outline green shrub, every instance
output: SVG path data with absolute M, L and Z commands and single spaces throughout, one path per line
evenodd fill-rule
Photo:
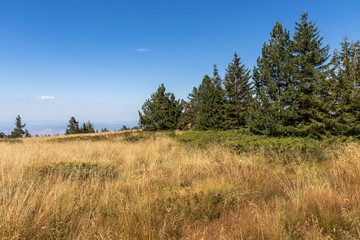
M 329 151 L 337 148 L 338 146 L 355 140 L 353 138 L 341 137 L 335 137 L 319 140 L 319 139 L 296 137 L 271 137 L 263 135 L 256 135 L 252 134 L 246 129 L 239 130 L 217 131 L 185 131 L 180 134 L 176 134 L 174 138 L 181 142 L 194 146 L 206 147 L 212 144 L 219 144 L 223 146 L 232 148 L 239 153 L 256 152 L 260 152 L 265 155 L 272 156 L 272 159 L 279 159 L 284 162 L 292 161 L 294 160 L 299 161 L 310 160 L 323 161 L 331 151 Z
M 131 135 L 124 138 L 123 140 L 129 142 L 136 142 L 150 139 L 151 137 L 147 135 L 139 134 L 135 135 Z M 157 138 L 155 137 L 157 136 L 153 136 L 153 139 Z

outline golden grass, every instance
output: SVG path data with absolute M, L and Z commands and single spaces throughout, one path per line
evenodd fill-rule
M 307 161 L 285 164 L 281 161 L 271 161 L 262 153 L 237 154 L 230 149 L 214 145 L 207 148 L 196 148 L 181 144 L 163 134 L 154 133 L 154 137 L 133 142 L 125 141 L 122 135 L 116 135 L 109 139 L 94 141 L 81 140 L 64 142 L 48 141 L 62 137 L 24 139 L 22 143 L 0 142 L 0 239 L 7 239 L 359 239 L 360 233 L 360 146 L 354 143 L 336 150 L 323 163 Z

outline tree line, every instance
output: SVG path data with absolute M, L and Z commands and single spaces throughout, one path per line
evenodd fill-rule
M 94 133 L 99 131 L 95 130 L 93 124 L 89 121 L 85 123 L 79 125 L 79 122 L 74 118 L 76 117 L 71 117 L 67 126 L 67 128 L 65 132 L 66 135 L 71 134 L 75 134 Z M 22 123 L 22 119 L 21 119 L 20 115 L 17 115 L 15 122 L 15 126 L 13 131 L 10 132 L 12 133 L 6 136 L 9 138 L 17 138 L 28 137 L 32 137 L 32 136 L 27 129 L 24 129 L 26 125 L 26 123 Z M 122 131 L 133 129 L 137 129 L 137 127 L 130 128 L 125 125 L 123 125 L 123 127 L 119 130 Z M 110 131 L 106 128 L 102 128 L 100 132 L 108 132 Z M 38 136 L 37 134 L 36 137 Z M 49 136 L 51 135 L 46 135 Z
M 360 41 L 352 42 L 345 36 L 339 49 L 330 55 L 329 45 L 324 45 L 323 39 L 316 24 L 308 19 L 308 13 L 303 13 L 299 20 L 295 22 L 295 30 L 293 35 L 277 21 L 270 34 L 268 41 L 263 44 L 261 54 L 258 58 L 256 65 L 252 71 L 243 64 L 240 57 L 235 53 L 233 59 L 229 64 L 223 78 L 219 76 L 218 70 L 215 64 L 212 76 L 205 75 L 200 85 L 193 88 L 186 101 L 176 99 L 173 93 L 167 93 L 163 84 L 147 99 L 139 112 L 139 125 L 146 130 L 160 130 L 192 128 L 199 130 L 249 128 L 252 133 L 276 136 L 303 136 L 320 137 L 328 135 L 343 135 L 352 136 L 360 134 Z

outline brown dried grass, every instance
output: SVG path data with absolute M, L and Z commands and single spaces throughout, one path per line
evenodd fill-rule
M 156 138 L 145 138 L 135 142 L 124 141 L 124 137 L 120 135 L 107 140 L 58 142 L 43 138 L 24 139 L 22 143 L 0 143 L 0 239 L 7 239 L 358 239 L 360 235 L 360 145 L 353 143 L 338 149 L 324 162 L 306 161 L 286 164 L 270 160 L 262 153 L 237 154 L 230 149 L 215 145 L 205 148 L 193 148 L 179 143 L 163 134 L 156 133 Z

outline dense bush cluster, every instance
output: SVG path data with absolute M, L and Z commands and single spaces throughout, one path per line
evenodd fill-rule
M 339 50 L 335 50 L 332 57 L 329 53 L 329 45 L 324 45 L 317 26 L 313 22 L 308 20 L 308 14 L 304 13 L 295 24 L 295 31 L 293 35 L 278 22 L 274 26 L 268 41 L 264 43 L 261 56 L 257 59 L 257 63 L 252 72 L 242 64 L 240 57 L 235 53 L 232 62 L 228 65 L 224 78 L 220 77 L 215 64 L 213 77 L 205 75 L 201 84 L 190 93 L 187 101 L 181 100 L 176 100 L 172 93 L 165 93 L 164 84 L 146 101 L 140 114 L 140 126 L 148 130 L 161 130 L 191 127 L 200 130 L 239 129 L 247 126 L 252 133 L 273 136 L 308 136 L 318 138 L 330 135 L 337 135 L 356 136 L 360 134 L 360 41 L 351 42 L 345 37 Z

